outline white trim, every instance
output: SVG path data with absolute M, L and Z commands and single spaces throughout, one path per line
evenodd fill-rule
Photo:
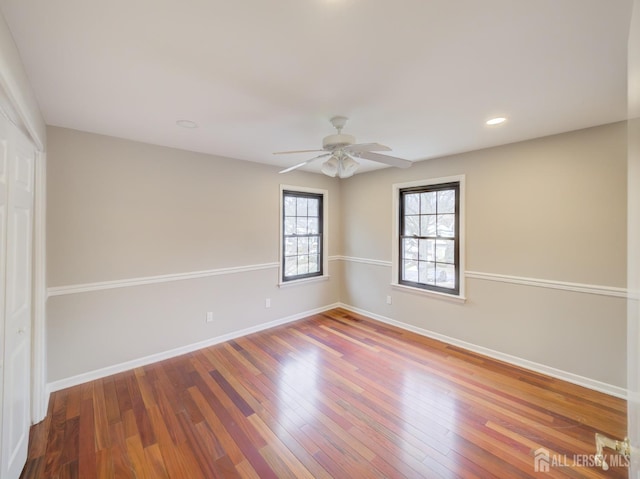
M 544 288 L 614 297 L 625 298 L 631 298 L 632 294 L 625 288 L 579 283 L 565 282 L 553 280 L 497 274 L 473 271 L 465 271 L 465 278 L 498 282 Z M 344 256 L 336 256 L 332 258 L 344 261 L 378 266 L 391 267 L 393 262 L 372 259 Z M 405 288 L 413 290 L 418 288 L 411 288 L 392 282 L 392 287 Z
M 47 290 L 48 297 L 111 289 L 201 278 L 206 277 L 256 271 L 275 268 L 279 268 L 280 263 L 265 263 L 260 264 L 172 274 L 81 284 L 52 287 Z M 514 276 L 472 271 L 468 271 L 464 274 L 466 278 L 553 289 L 615 297 L 628 298 L 630 293 L 624 288 L 566 282 L 544 279 Z M 328 261 L 343 261 L 385 267 L 392 267 L 392 262 L 388 261 L 339 255 L 335 255 L 327 258 Z M 392 287 L 396 287 L 409 290 L 416 290 L 422 294 L 422 290 L 392 283 Z M 309 278 L 308 280 L 322 281 L 329 278 L 329 274 L 321 277 Z M 464 300 L 464 297 L 453 296 L 452 298 Z M 295 283 L 284 283 L 284 287 Z M 304 282 L 304 279 L 296 282 Z
M 0 15 L 0 114 L 7 117 L 20 133 L 24 134 L 35 149 L 34 209 L 33 222 L 33 252 L 32 299 L 31 375 L 30 414 L 32 423 L 40 422 L 46 415 L 49 395 L 46 391 L 46 224 L 46 155 L 44 151 L 46 147 L 46 129 L 31 87 L 27 80 L 18 51 L 6 23 Z
M 234 339 L 295 321 L 339 307 L 426 337 L 434 339 L 520 367 L 623 399 L 627 399 L 627 390 L 623 388 L 531 361 L 470 343 L 408 324 L 349 305 L 342 303 L 336 303 L 329 305 L 233 332 L 159 353 L 132 360 L 126 362 L 55 381 L 47 384 L 47 395 L 53 392 L 87 382 L 181 355 Z
M 310 193 L 318 195 L 322 195 L 323 212 L 322 213 L 322 241 L 323 275 L 319 277 L 312 277 L 315 279 L 320 279 L 328 277 L 328 259 L 329 217 L 329 194 L 328 190 L 298 186 L 279 184 L 279 237 L 278 268 L 278 287 L 289 286 L 309 279 L 305 278 L 299 280 L 283 281 L 283 272 L 282 268 L 283 258 L 283 232 L 284 226 L 283 222 L 284 214 L 283 194 L 284 190 L 303 193 Z
M 624 288 L 566 282 L 551 280 L 523 277 L 471 271 L 466 271 L 466 277 L 468 278 L 529 286 L 576 292 L 623 298 L 628 298 L 627 289 Z
M 9 119 L 19 130 L 27 135 L 38 151 L 44 151 L 46 142 L 46 127 L 32 88 L 29 82 L 16 45 L 11 34 L 9 27 L 0 14 L 0 109 L 9 115 Z
M 34 251 L 33 304 L 32 369 L 31 387 L 32 385 L 31 409 L 32 423 L 38 423 L 46 417 L 49 399 L 46 382 L 47 371 L 46 338 L 46 304 L 47 296 L 46 273 L 46 153 L 36 153 L 35 172 L 34 225 Z
M 367 264 L 386 267 L 392 267 L 392 261 L 387 261 L 364 258 L 357 257 L 341 256 L 335 256 L 334 259 L 345 261 L 357 263 Z
M 299 279 L 286 282 L 282 282 L 278 284 L 278 288 L 286 288 L 305 285 L 305 284 L 326 281 L 330 279 L 330 275 L 326 274 L 325 275 Z
M 49 393 L 119 373 L 150 364 L 182 355 L 241 337 L 295 321 L 339 307 L 339 303 L 333 304 L 296 314 L 290 316 L 236 331 L 166 351 L 131 360 L 118 364 L 102 368 L 52 382 L 46 386 Z
M 278 268 L 279 263 L 266 263 L 262 264 L 206 270 L 193 272 L 160 275 L 109 281 L 62 286 L 48 288 L 48 297 L 55 296 L 110 289 L 128 287 L 167 282 L 187 280 L 214 276 L 232 274 Z
M 250 272 L 278 268 L 280 263 L 268 263 L 199 271 L 152 276 L 125 279 L 91 283 L 68 285 L 48 288 L 47 293 L 47 297 L 64 295 L 88 292 L 153 284 L 194 279 L 214 276 Z M 322 280 L 329 279 L 329 274 L 319 277 L 309 279 Z M 335 261 L 343 258 L 339 256 L 328 257 L 328 261 Z M 290 283 L 285 283 L 284 286 L 290 285 Z
M 421 328 L 345 304 L 340 304 L 342 308 L 400 328 L 408 331 L 458 347 L 535 372 L 555 378 L 623 399 L 627 399 L 627 390 L 623 388 L 545 365 L 497 351 Z
M 392 249 L 391 253 L 392 261 L 392 285 L 398 285 L 399 269 L 399 259 L 398 255 L 399 247 L 399 195 L 401 189 L 422 186 L 427 186 L 457 182 L 459 183 L 459 230 L 458 234 L 459 242 L 459 293 L 448 295 L 453 298 L 457 298 L 464 301 L 465 295 L 465 253 L 466 249 L 465 242 L 465 201 L 466 179 L 465 175 L 456 175 L 447 177 L 433 178 L 394 184 L 392 186 Z
M 463 304 L 466 302 L 466 297 L 455 295 L 419 288 L 409 286 L 397 283 L 391 283 L 391 287 L 396 290 L 429 297 L 437 299 L 444 300 L 451 302 Z

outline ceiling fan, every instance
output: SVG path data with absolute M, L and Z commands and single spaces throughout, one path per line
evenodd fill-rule
M 359 164 L 354 158 L 361 158 L 401 168 L 411 167 L 412 161 L 378 153 L 378 151 L 392 151 L 389 147 L 376 143 L 355 144 L 355 136 L 341 133 L 348 119 L 342 116 L 336 116 L 329 120 L 338 133 L 327 136 L 323 139 L 323 145 L 321 150 L 306 150 L 275 152 L 274 155 L 304 153 L 325 152 L 320 155 L 280 171 L 279 173 L 286 173 L 306 165 L 318 159 L 329 157 L 323 164 L 321 169 L 324 174 L 334 177 L 346 178 L 352 176 L 357 169 Z

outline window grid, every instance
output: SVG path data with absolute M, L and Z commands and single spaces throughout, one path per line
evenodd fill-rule
M 289 281 L 323 275 L 323 195 L 319 194 L 290 191 L 283 191 L 283 250 L 282 281 Z
M 452 294 L 459 294 L 460 285 L 459 276 L 459 182 L 410 188 L 400 190 L 400 248 L 399 283 L 407 285 Z

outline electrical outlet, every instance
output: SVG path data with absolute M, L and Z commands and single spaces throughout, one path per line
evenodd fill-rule
M 213 317 L 213 312 L 207 312 L 206 315 L 206 323 L 213 322 L 214 316 Z
M 391 295 L 387 295 L 386 300 L 386 304 L 391 305 L 392 303 L 392 299 Z
M 270 308 L 271 306 L 271 300 L 270 298 L 266 298 L 265 301 L 265 308 Z

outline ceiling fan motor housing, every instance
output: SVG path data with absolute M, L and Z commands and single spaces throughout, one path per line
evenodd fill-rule
M 328 151 L 332 151 L 341 148 L 354 144 L 355 144 L 355 137 L 351 135 L 345 134 L 335 134 L 327 136 L 323 139 L 323 149 Z

